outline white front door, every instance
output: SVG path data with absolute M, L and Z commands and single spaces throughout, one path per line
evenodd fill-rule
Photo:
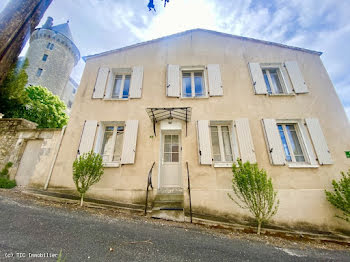
M 181 187 L 181 146 L 180 133 L 176 132 L 165 132 L 162 134 L 161 145 L 161 155 L 160 164 L 161 162 L 160 171 L 160 188 L 169 187 Z

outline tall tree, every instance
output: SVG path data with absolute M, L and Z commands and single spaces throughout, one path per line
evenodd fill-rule
M 28 102 L 28 96 L 25 90 L 25 86 L 27 83 L 28 78 L 27 74 L 25 70 L 28 66 L 28 59 L 23 61 L 16 64 L 18 65 L 13 65 L 7 75 L 3 82 L 0 86 L 0 112 L 4 114 L 6 118 L 12 117 L 18 113 L 18 111 L 22 109 L 23 105 Z
M 15 62 L 31 33 L 39 23 L 44 13 L 53 0 L 10 0 L 6 7 L 0 14 L 0 85 L 4 80 L 11 67 Z

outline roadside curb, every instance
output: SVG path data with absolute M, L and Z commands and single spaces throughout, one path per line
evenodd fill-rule
M 266 228 L 262 228 L 261 235 L 276 237 L 280 237 L 292 240 L 311 240 L 334 243 L 350 247 L 350 237 L 348 236 L 333 232 L 327 235 L 298 231 L 292 231 Z M 115 209 L 139 215 L 144 215 L 144 206 L 140 205 L 128 204 L 97 199 L 87 198 L 84 201 L 84 206 L 89 208 L 102 209 Z M 231 223 L 214 221 L 193 216 L 193 224 L 201 225 L 209 228 L 216 229 L 234 230 L 243 233 L 255 233 L 256 228 L 251 226 Z M 73 195 L 33 189 L 27 189 L 23 190 L 19 190 L 21 193 L 34 196 L 42 199 L 60 203 L 78 203 L 79 197 Z M 189 223 L 189 217 L 185 215 L 185 223 Z

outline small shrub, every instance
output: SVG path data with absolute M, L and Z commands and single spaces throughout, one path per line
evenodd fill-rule
M 334 180 L 332 182 L 334 192 L 330 192 L 326 190 L 325 191 L 326 197 L 329 202 L 335 207 L 343 212 L 343 216 L 336 215 L 336 218 L 337 217 L 346 221 L 350 223 L 350 168 L 345 175 L 345 172 L 341 172 L 342 177 L 340 181 L 338 182 Z
M 12 162 L 8 162 L 0 172 L 0 177 L 3 177 L 8 179 L 9 177 L 9 167 L 10 169 L 13 165 L 13 163 Z
M 239 201 L 235 200 L 229 193 L 228 196 L 240 207 L 249 210 L 254 217 L 257 223 L 257 234 L 260 234 L 261 226 L 263 222 L 268 222 L 271 217 L 276 214 L 279 205 L 279 201 L 276 196 L 277 192 L 274 190 L 271 178 L 268 178 L 265 169 L 259 169 L 257 164 L 252 164 L 248 162 L 244 163 L 238 159 L 238 167 L 234 164 L 232 168 L 233 173 L 232 184 L 232 188 Z
M 0 177 L 0 188 L 4 188 L 8 189 L 12 188 L 16 186 L 16 181 L 14 180 L 10 180 L 4 177 Z
M 99 181 L 104 171 L 103 172 L 102 156 L 91 151 L 89 153 L 85 153 L 75 160 L 73 164 L 73 179 L 81 198 L 81 202 L 80 205 L 83 206 L 83 199 L 85 194 L 91 186 Z

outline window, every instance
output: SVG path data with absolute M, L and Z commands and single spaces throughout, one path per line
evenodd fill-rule
M 233 162 L 232 146 L 231 139 L 230 130 L 229 126 L 225 125 L 211 125 L 210 128 L 211 133 L 212 151 L 213 161 L 216 162 Z
M 36 75 L 38 77 L 40 77 L 42 73 L 43 69 L 39 68 L 38 69 Z
M 115 124 L 113 125 L 106 125 L 104 128 L 103 140 L 100 153 L 103 159 L 103 162 L 106 163 L 116 162 L 120 162 L 122 150 L 124 134 L 124 124 Z
M 281 94 L 288 93 L 286 89 L 281 70 L 279 67 L 262 67 L 262 71 L 268 93 L 271 94 Z
M 287 162 L 306 162 L 305 159 L 305 155 L 302 147 L 300 133 L 298 129 L 298 125 L 296 123 L 292 124 L 282 124 L 278 123 L 277 125 L 280 137 L 282 142 L 283 148 Z
M 163 158 L 164 162 L 179 162 L 179 135 L 164 135 L 164 147 L 163 154 L 164 152 Z
M 53 50 L 54 46 L 54 44 L 49 42 L 50 43 L 48 43 L 46 48 L 52 50 Z
M 203 70 L 193 71 L 189 71 L 185 70 L 187 71 L 182 71 L 182 97 L 202 97 L 205 95 L 204 76 L 204 72 Z
M 46 54 L 44 54 L 42 60 L 43 61 L 47 61 L 47 59 L 48 55 Z
M 114 98 L 125 99 L 129 98 L 130 82 L 131 78 L 131 74 L 116 74 L 115 77 L 112 94 L 111 97 Z

